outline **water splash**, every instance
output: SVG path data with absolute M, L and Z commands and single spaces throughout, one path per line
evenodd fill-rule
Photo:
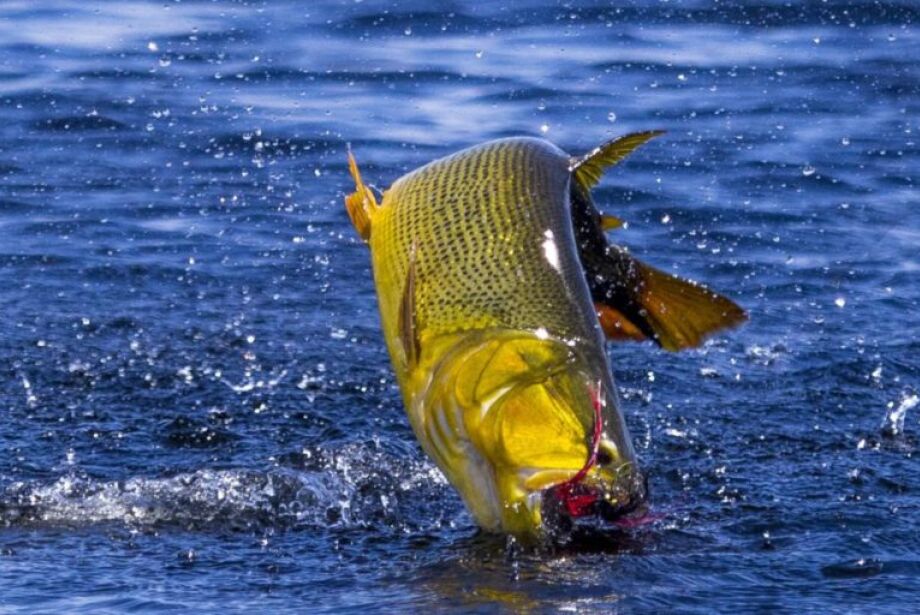
M 125 480 L 102 481 L 72 472 L 49 483 L 25 481 L 13 483 L 0 492 L 0 525 L 85 525 L 112 522 L 134 527 L 177 526 L 185 528 L 235 530 L 264 528 L 361 527 L 380 525 L 403 528 L 419 515 L 409 509 L 421 502 L 433 505 L 445 501 L 446 481 L 433 465 L 424 462 L 399 459 L 361 445 L 349 445 L 337 451 L 302 451 L 292 464 L 309 467 L 276 467 L 268 471 L 203 469 L 168 477 L 132 477 Z M 423 516 L 438 523 L 438 514 Z
M 908 411 L 920 404 L 920 397 L 916 394 L 911 394 L 903 393 L 900 403 L 895 407 L 895 402 L 889 402 L 885 420 L 882 427 L 883 434 L 887 436 L 894 437 L 903 434 L 906 415 Z

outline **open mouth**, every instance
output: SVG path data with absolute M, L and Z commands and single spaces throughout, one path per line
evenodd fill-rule
M 586 517 L 598 518 L 604 521 L 627 527 L 644 524 L 641 519 L 649 517 L 647 502 L 648 485 L 646 476 L 633 467 L 629 469 L 628 474 L 612 485 L 599 485 L 586 479 L 593 467 L 599 463 L 604 464 L 603 453 L 600 449 L 603 421 L 601 412 L 603 401 L 599 382 L 597 387 L 590 387 L 593 401 L 595 420 L 592 442 L 589 456 L 584 465 L 576 474 L 563 482 L 547 488 L 542 491 L 543 518 L 564 520 L 569 524 Z
M 611 490 L 582 482 L 574 483 L 568 482 L 545 489 L 542 493 L 543 517 L 547 520 L 554 519 L 566 525 L 592 520 L 598 520 L 624 527 L 633 527 L 647 523 L 652 518 L 648 511 L 647 496 L 647 478 L 636 472 L 625 485 L 616 487 Z

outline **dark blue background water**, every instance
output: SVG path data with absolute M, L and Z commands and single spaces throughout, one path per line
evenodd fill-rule
M 268 610 L 413 609 L 649 612 L 671 610 L 909 611 L 920 606 L 920 474 L 917 461 L 920 372 L 920 201 L 916 188 L 920 107 L 920 10 L 909 2 L 756 3 L 744 7 L 650 1 L 609 8 L 606 3 L 262 2 L 85 2 L 0 3 L 0 610 Z M 502 538 L 479 535 L 454 492 L 420 450 L 408 428 L 379 330 L 368 256 L 343 213 L 346 141 L 379 186 L 434 158 L 497 136 L 542 134 L 575 154 L 628 130 L 669 130 L 608 176 L 595 199 L 631 225 L 614 236 L 646 259 L 730 293 L 751 312 L 748 326 L 697 351 L 671 356 L 643 344 L 613 347 L 612 361 L 661 522 L 586 548 L 534 554 L 508 548 Z

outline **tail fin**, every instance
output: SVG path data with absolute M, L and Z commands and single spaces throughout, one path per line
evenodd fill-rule
M 604 232 L 623 224 L 618 218 L 597 212 L 589 191 L 598 183 L 606 169 L 618 163 L 638 147 L 665 131 L 655 130 L 630 134 L 608 142 L 582 157 L 572 161 L 570 168 L 574 177 L 571 194 L 572 214 L 580 258 L 602 328 L 610 340 L 653 340 L 666 350 L 675 351 L 698 346 L 707 337 L 718 331 L 739 325 L 747 319 L 745 312 L 731 300 L 701 285 L 678 278 L 641 262 L 624 249 L 609 243 Z
M 373 193 L 363 182 L 353 153 L 348 150 L 349 171 L 356 185 L 355 191 L 345 197 L 345 205 L 349 216 L 355 228 L 364 241 L 369 239 L 371 230 L 371 222 L 379 206 Z
M 721 330 L 737 326 L 747 320 L 747 313 L 730 299 L 703 286 L 665 273 L 636 259 L 623 250 L 610 247 L 607 266 L 601 264 L 602 278 L 618 280 L 616 284 L 600 290 L 595 299 L 605 332 L 611 339 L 633 339 L 650 338 L 666 350 L 675 351 L 698 346 L 709 336 Z
M 639 301 L 647 314 L 646 319 L 656 334 L 658 343 L 667 350 L 674 351 L 698 346 L 708 336 L 720 330 L 737 326 L 747 320 L 747 315 L 739 306 L 729 299 L 701 285 L 675 277 L 637 261 L 641 276 L 644 282 L 639 293 Z
M 640 146 L 651 139 L 665 133 L 661 129 L 629 134 L 609 141 L 585 155 L 572 161 L 570 168 L 578 182 L 583 186 L 585 190 L 589 190 L 599 182 L 605 170 L 619 162 Z

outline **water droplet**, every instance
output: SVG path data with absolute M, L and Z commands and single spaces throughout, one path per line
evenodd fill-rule
M 156 52 L 160 49 L 155 41 L 149 41 L 147 44 L 147 49 L 152 52 Z
M 662 224 L 666 224 L 670 223 L 671 219 L 671 217 L 667 214 L 666 214 L 661 217 L 661 222 Z
M 540 131 L 545 134 L 546 133 L 549 131 L 549 125 L 547 124 L 542 124 L 540 127 Z
M 475 52 L 475 57 L 478 59 L 482 58 L 484 52 L 481 50 Z
M 849 146 L 850 144 L 850 138 L 848 137 L 843 137 L 841 140 L 841 144 L 844 146 Z
M 171 65 L 171 59 L 168 57 L 164 56 L 160 58 L 158 62 L 161 67 L 167 67 Z
M 903 433 L 906 414 L 910 410 L 920 404 L 920 396 L 913 394 L 903 394 L 899 405 L 895 409 L 894 402 L 889 402 L 887 405 L 888 410 L 882 428 L 883 433 L 888 436 L 896 436 Z
M 607 116 L 607 120 L 612 123 L 613 123 L 617 120 L 617 116 L 613 111 L 609 112 Z
M 806 165 L 802 170 L 802 175 L 808 177 L 814 175 L 816 172 L 816 168 L 810 165 Z
M 845 307 L 846 303 L 846 299 L 843 297 L 837 297 L 834 302 L 837 307 L 841 308 Z

